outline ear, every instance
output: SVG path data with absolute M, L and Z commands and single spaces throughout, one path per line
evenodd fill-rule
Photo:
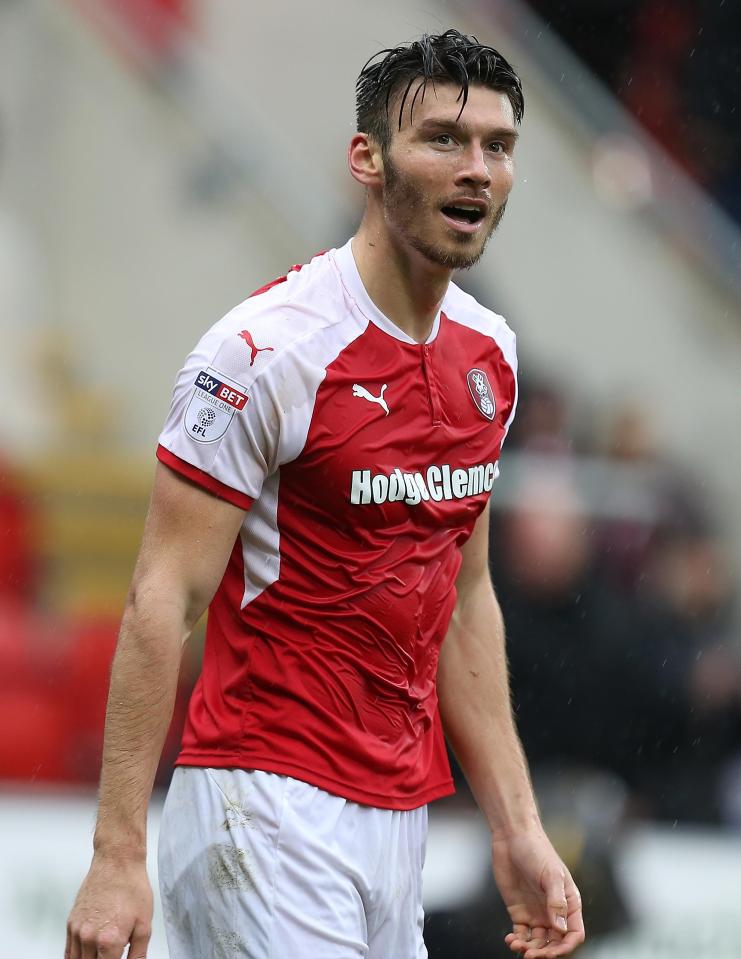
M 374 139 L 363 133 L 356 133 L 350 142 L 348 150 L 348 163 L 351 174 L 358 182 L 367 187 L 378 187 L 383 185 L 384 178 L 383 173 L 383 162 L 380 145 Z

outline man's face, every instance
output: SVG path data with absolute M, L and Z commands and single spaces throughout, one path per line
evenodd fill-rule
M 389 113 L 392 135 L 390 147 L 384 158 L 384 182 L 383 201 L 386 223 L 396 239 L 409 245 L 431 261 L 450 269 L 469 268 L 481 257 L 488 239 L 503 215 L 507 197 L 513 184 L 513 150 L 517 138 L 512 107 L 506 94 L 476 85 L 470 87 L 468 101 L 460 117 L 459 86 L 446 83 L 428 84 L 426 90 L 417 97 L 412 117 L 410 107 L 417 85 L 413 84 L 405 106 L 400 131 L 398 127 L 399 95 L 392 103 Z

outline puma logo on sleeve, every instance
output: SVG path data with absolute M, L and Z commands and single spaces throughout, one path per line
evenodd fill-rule
M 251 352 L 250 366 L 253 366 L 258 353 L 265 351 L 274 351 L 274 347 L 270 346 L 263 348 L 256 347 L 251 334 L 248 330 L 243 330 L 237 335 L 245 341 Z

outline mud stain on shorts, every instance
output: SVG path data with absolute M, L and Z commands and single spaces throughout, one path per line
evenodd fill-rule
M 207 849 L 209 879 L 217 888 L 226 889 L 252 889 L 255 885 L 247 851 L 229 844 L 214 844 Z
M 229 959 L 234 956 L 239 955 L 246 955 L 247 944 L 243 937 L 236 932 L 232 930 L 217 927 L 209 922 L 209 931 L 214 947 L 214 955 L 220 959 Z
M 253 812 L 249 809 L 245 801 L 232 798 L 225 794 L 225 801 L 224 806 L 225 818 L 222 824 L 222 828 L 229 830 L 240 827 L 254 828 L 255 825 Z

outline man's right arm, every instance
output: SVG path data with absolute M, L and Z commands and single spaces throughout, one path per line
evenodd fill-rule
M 93 860 L 68 920 L 65 959 L 118 959 L 129 942 L 131 959 L 145 956 L 151 928 L 152 896 L 145 869 L 147 808 L 159 759 L 172 714 L 183 645 L 218 588 L 244 516 L 244 511 L 191 483 L 159 463 L 143 538 L 127 602 L 111 674 Z

